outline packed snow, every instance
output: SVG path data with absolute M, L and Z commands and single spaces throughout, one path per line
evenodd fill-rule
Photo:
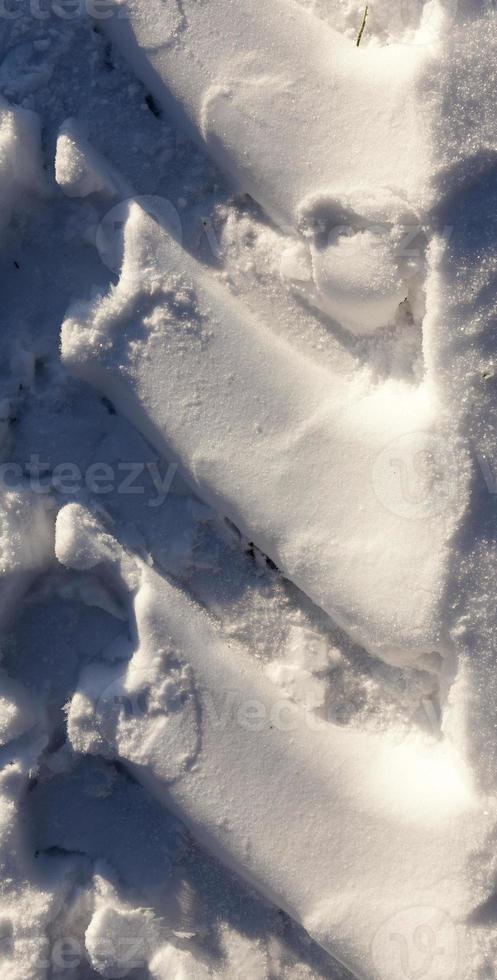
M 0 383 L 0 654 L 0 975 L 7 980 L 348 980 L 494 980 L 497 957 L 497 688 L 495 582 L 497 209 L 495 105 L 497 26 L 494 0 L 194 0 L 17 0 L 0 8 L 0 255 L 3 289 Z

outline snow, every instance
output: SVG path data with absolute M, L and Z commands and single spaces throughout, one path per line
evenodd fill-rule
M 132 3 L 122 16 L 109 19 L 105 26 L 159 102 L 207 147 L 209 153 L 238 186 L 249 193 L 285 231 L 307 220 L 318 199 L 331 227 L 391 220 L 392 212 L 408 213 L 413 199 L 418 207 L 427 195 L 426 177 L 430 170 L 431 148 L 425 116 L 418 110 L 416 91 L 428 57 L 420 47 L 406 59 L 403 45 L 360 51 L 359 61 L 351 44 L 292 2 L 251 2 L 250 9 L 240 0 L 231 4 L 227 20 L 223 2 L 187 5 L 186 24 L 168 25 L 170 43 L 158 43 L 164 29 L 160 0 L 146 4 Z M 363 334 L 389 323 L 404 290 L 391 250 L 381 243 L 367 252 L 366 266 L 348 261 L 332 237 L 323 254 L 314 254 L 313 277 L 317 292 L 316 304 L 334 318 Z M 373 282 L 373 294 L 365 305 L 362 282 L 364 273 Z M 238 37 L 245 37 L 245 49 L 240 51 Z M 222 49 L 214 39 L 223 35 Z M 346 114 L 337 108 L 347 103 Z M 299 37 L 297 50 L 292 38 Z M 206 90 L 205 77 L 212 81 Z M 186 31 L 186 41 L 178 41 Z
M 8 980 L 170 980 L 402 980 L 494 980 L 495 962 L 497 716 L 495 581 L 496 344 L 495 13 L 491 0 L 377 0 L 366 8 L 362 0 L 121 0 L 68 5 L 64 1 L 0 10 L 0 259 L 2 286 L 0 384 L 0 974 Z
M 42 193 L 45 187 L 44 173 L 42 167 L 41 144 L 41 120 L 34 112 L 10 106 L 2 97 L 0 103 L 0 180 L 1 192 L 0 203 L 2 215 L 1 230 L 6 227 L 15 208 L 22 204 L 24 198 Z
M 91 668 L 82 675 L 68 713 L 68 735 L 75 750 L 124 760 L 143 785 L 190 824 L 195 835 L 236 871 L 240 871 L 268 897 L 299 917 L 310 933 L 358 976 L 382 977 L 381 971 L 368 974 L 370 945 L 382 923 L 404 905 L 443 907 L 453 916 L 464 915 L 468 900 L 465 868 L 475 847 L 484 846 L 494 818 L 483 817 L 465 771 L 445 746 L 427 752 L 421 743 L 401 746 L 331 726 L 314 725 L 305 712 L 275 698 L 275 689 L 234 643 L 224 650 L 214 624 L 177 589 L 167 583 L 144 565 L 133 603 L 138 645 L 124 677 L 116 684 L 115 669 Z M 305 838 L 311 846 L 304 852 L 302 872 L 293 842 Z M 479 904 L 487 898 L 488 886 L 480 882 Z M 275 847 L 282 825 L 286 832 L 286 843 Z M 351 921 L 361 921 L 361 931 L 351 933 Z M 128 556 L 114 559 L 127 570 Z M 61 527 L 62 542 L 67 534 L 67 516 Z M 340 827 L 326 817 L 340 814 Z M 405 880 L 405 865 L 417 869 Z M 71 518 L 83 525 L 72 508 Z
M 346 327 L 359 334 L 372 332 L 393 322 L 399 305 L 406 297 L 407 287 L 402 283 L 396 263 L 394 252 L 387 235 L 366 230 L 350 234 L 341 234 L 335 230 L 329 235 L 326 247 L 322 250 L 312 246 L 313 279 L 324 311 Z
M 179 248 L 163 229 L 135 202 L 124 228 L 124 259 L 119 285 L 100 301 L 70 311 L 62 329 L 62 358 L 75 374 L 97 385 L 161 452 L 174 454 L 200 496 L 233 521 L 284 573 L 364 645 L 389 661 L 409 663 L 444 646 L 438 606 L 447 576 L 447 544 L 466 506 L 468 475 L 464 447 L 458 451 L 456 436 L 438 418 L 436 393 L 428 383 L 415 386 L 391 380 L 375 386 L 365 371 L 350 377 L 324 370 L 305 360 L 253 318 L 193 261 L 185 256 L 179 273 Z M 395 465 L 408 468 L 410 456 L 427 461 L 419 479 L 429 490 L 420 515 L 402 493 L 398 501 L 390 488 Z M 432 454 L 432 444 L 443 446 L 446 470 L 441 478 L 431 465 L 440 466 L 439 452 Z M 169 373 L 167 391 L 158 383 Z M 153 297 L 153 313 L 147 311 Z
M 109 168 L 92 149 L 76 120 L 68 119 L 62 125 L 58 135 L 55 164 L 55 174 L 57 183 L 69 197 L 79 197 L 84 198 L 91 194 L 102 193 L 111 197 L 117 195 L 117 188 Z

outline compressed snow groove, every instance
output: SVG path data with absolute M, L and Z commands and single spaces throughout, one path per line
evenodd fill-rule
M 57 554 L 66 565 L 81 568 L 81 556 L 86 554 L 85 567 L 112 569 L 131 596 L 137 639 L 136 651 L 127 666 L 120 665 L 118 689 L 115 667 L 99 665 L 85 669 L 69 709 L 68 730 L 74 749 L 121 759 L 158 799 L 185 819 L 196 835 L 218 857 L 302 923 L 317 940 L 361 980 L 389 980 L 389 930 L 436 926 L 447 939 L 442 966 L 459 979 L 472 977 L 476 930 L 467 917 L 488 895 L 492 884 L 473 877 L 471 866 L 474 853 L 491 846 L 493 817 L 473 791 L 465 771 L 447 746 L 417 742 L 401 745 L 390 740 L 319 723 L 298 706 L 289 707 L 261 670 L 237 644 L 226 645 L 212 621 L 178 589 L 141 562 L 131 558 L 76 504 L 61 510 L 57 524 Z M 177 676 L 163 665 L 166 649 L 191 677 L 190 694 L 182 699 L 181 712 L 187 720 L 195 703 L 201 733 L 194 760 L 184 753 L 189 723 L 178 737 L 178 708 L 167 685 L 177 685 Z M 118 690 L 133 702 L 144 694 L 157 708 L 146 713 L 124 710 Z
M 409 263 L 399 259 L 398 241 L 414 229 L 429 247 L 415 268 L 427 270 L 423 332 L 424 376 L 380 381 L 368 369 L 321 368 L 278 338 L 181 247 L 165 220 L 130 201 L 119 254 L 123 257 L 119 283 L 105 296 L 70 308 L 62 330 L 62 357 L 71 371 L 103 392 L 161 452 L 177 460 L 198 494 L 235 523 L 279 568 L 369 651 L 391 663 L 439 670 L 450 689 L 442 724 L 445 742 L 400 744 L 330 727 L 321 731 L 297 708 L 291 733 L 283 731 L 278 693 L 238 647 L 224 645 L 212 623 L 175 588 L 126 553 L 78 511 L 59 515 L 58 557 L 70 566 L 98 561 L 98 541 L 103 542 L 102 562 L 118 566 L 133 599 L 138 645 L 127 670 L 96 668 L 85 671 L 71 705 L 68 730 L 75 749 L 122 759 L 165 806 L 176 810 L 215 854 L 298 920 L 361 980 L 399 980 L 400 971 L 434 980 L 485 980 L 493 975 L 496 949 L 489 899 L 495 886 L 495 799 L 484 800 L 482 785 L 495 789 L 495 629 L 491 612 L 495 574 L 494 516 L 478 506 L 479 476 L 470 462 L 471 447 L 495 460 L 495 399 L 480 387 L 494 378 L 495 222 L 483 229 L 495 201 L 495 72 L 489 70 L 489 51 L 497 51 L 496 25 L 470 0 L 460 0 L 458 16 L 446 17 L 450 4 L 426 3 L 421 33 L 435 10 L 433 46 L 353 46 L 291 1 L 183 0 L 179 19 L 174 5 L 133 0 L 107 21 L 107 29 L 155 98 L 204 146 L 237 186 L 250 193 L 290 238 L 281 275 L 310 270 L 301 291 L 345 329 L 364 336 L 392 325 L 408 291 Z M 99 170 L 72 172 L 75 157 L 61 155 L 68 192 Z M 133 707 L 145 689 L 150 711 L 124 717 L 117 706 L 124 695 Z M 79 523 L 90 528 L 91 547 L 73 530 Z M 455 751 L 455 743 L 470 764 L 467 772 Z
M 416 224 L 428 194 L 426 177 L 431 165 L 430 127 L 416 97 L 419 81 L 430 61 L 425 48 L 413 48 L 408 58 L 403 44 L 360 50 L 291 0 L 255 0 L 249 5 L 242 0 L 212 0 L 207 4 L 184 0 L 185 26 L 175 44 L 165 43 L 167 30 L 161 0 L 131 0 L 105 22 L 105 28 L 158 101 L 202 145 L 239 188 L 249 193 L 286 233 L 305 235 L 312 258 L 312 281 L 306 291 L 310 301 L 356 334 L 369 334 L 394 321 L 396 310 L 408 292 L 392 230 L 397 222 Z M 328 224 L 329 242 L 315 242 L 316 224 Z M 370 224 L 385 224 L 384 232 L 370 238 Z
M 69 369 L 107 394 L 160 451 L 175 457 L 198 493 L 232 521 L 270 557 L 286 575 L 371 651 L 390 662 L 411 663 L 445 647 L 439 611 L 446 577 L 447 545 L 467 502 L 467 463 L 449 426 L 440 422 L 436 392 L 428 382 L 415 387 L 396 380 L 374 386 L 366 374 L 348 377 L 325 370 L 304 359 L 252 317 L 136 203 L 131 203 L 124 231 L 124 259 L 119 286 L 99 302 L 70 310 L 62 329 L 62 356 Z M 419 458 L 421 473 L 404 472 L 405 459 Z M 397 492 L 398 468 L 401 476 L 415 485 Z M 440 446 L 446 468 L 440 480 Z
M 184 0 L 183 9 L 187 23 L 175 45 L 164 45 L 163 4 L 158 0 L 133 0 L 103 24 L 158 100 L 175 112 L 194 136 L 202 138 L 219 164 L 283 226 L 296 227 L 298 209 L 304 199 L 321 191 L 333 194 L 355 186 L 364 205 L 388 190 L 403 198 L 415 196 L 423 181 L 430 150 L 423 119 L 417 111 L 414 82 L 428 57 L 421 48 L 409 58 L 403 45 L 357 51 L 344 37 L 309 14 L 292 0 L 253 0 L 249 5 L 240 0 L 212 0 L 208 3 Z

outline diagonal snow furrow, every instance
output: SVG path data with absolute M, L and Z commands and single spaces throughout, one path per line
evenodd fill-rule
M 409 264 L 402 241 L 412 232 L 432 228 L 430 209 L 458 181 L 454 163 L 495 150 L 494 77 L 487 67 L 496 47 L 493 7 L 452 0 L 401 5 L 400 19 L 411 26 L 423 13 L 419 41 L 360 48 L 291 0 L 254 0 L 249 6 L 241 0 L 212 0 L 207 4 L 184 0 L 184 25 L 174 44 L 165 43 L 169 26 L 160 0 L 125 0 L 105 23 L 109 35 L 156 98 L 208 152 L 239 188 L 249 193 L 286 232 L 304 234 L 313 276 L 303 291 L 311 303 L 351 332 L 368 335 L 394 322 L 399 306 L 409 293 Z M 474 112 L 474 92 L 479 92 L 479 113 Z M 485 37 L 485 58 L 480 51 L 480 38 Z M 391 11 L 391 25 L 400 12 Z
M 0 101 L 0 230 L 3 291 L 0 402 L 0 978 L 7 980 L 137 976 L 166 980 L 290 980 L 347 975 L 364 980 L 494 980 L 497 957 L 497 673 L 496 668 L 497 308 L 497 2 L 487 0 L 372 0 L 360 46 L 354 44 L 366 4 L 360 0 L 118 0 L 84 4 L 94 20 L 46 0 L 46 17 L 8 2 L 0 13 L 0 89 L 20 105 Z M 171 113 L 198 142 L 200 152 L 169 124 Z M 230 185 L 252 194 L 228 197 Z M 57 330 L 63 315 L 61 366 Z
M 392 46 L 387 49 L 361 50 L 290 0 L 253 0 L 249 5 L 242 0 L 212 0 L 208 3 L 184 0 L 183 8 L 186 25 L 173 46 L 168 43 L 167 15 L 160 0 L 130 0 L 104 22 L 105 28 L 160 103 L 177 114 L 193 135 L 204 140 L 216 161 L 284 227 L 295 228 L 298 208 L 306 197 L 324 191 L 336 197 L 347 188 L 356 188 L 357 207 L 396 194 L 405 201 L 416 196 L 424 182 L 429 156 L 426 125 L 416 103 L 415 80 L 423 69 L 425 56 L 420 49 Z
M 290 0 L 254 0 L 248 5 L 242 0 L 212 0 L 207 4 L 184 0 L 184 26 L 172 44 L 169 37 L 168 17 L 160 0 L 129 0 L 104 22 L 106 30 L 161 105 L 203 146 L 240 189 L 249 193 L 286 233 L 304 233 L 312 253 L 313 280 L 306 292 L 311 303 L 355 333 L 368 334 L 394 322 L 396 311 L 408 293 L 398 242 L 392 232 L 396 222 L 415 226 L 428 201 L 432 151 L 430 98 L 423 103 L 419 95 L 420 78 L 430 68 L 426 49 L 400 45 L 362 50 Z M 320 242 L 312 241 L 319 228 Z M 381 230 L 371 236 L 370 227 Z
M 408 662 L 446 647 L 439 614 L 446 576 L 447 546 L 466 504 L 469 474 L 466 457 L 449 426 L 440 423 L 438 397 L 431 382 L 415 387 L 392 380 L 374 387 L 365 373 L 350 377 L 322 370 L 299 355 L 248 314 L 137 204 L 132 202 L 125 227 L 124 260 L 119 286 L 92 306 L 77 305 L 68 315 L 62 329 L 62 356 L 69 369 L 107 394 L 161 452 L 175 456 L 198 493 L 248 535 L 297 585 L 371 651 L 391 662 Z
M 158 799 L 186 820 L 198 838 L 218 857 L 303 924 L 314 937 L 361 980 L 396 980 L 389 932 L 433 926 L 448 942 L 433 977 L 452 976 L 465 980 L 476 977 L 474 946 L 478 930 L 467 917 L 488 896 L 493 877 L 479 874 L 474 860 L 488 849 L 493 820 L 469 785 L 466 774 L 445 744 L 404 744 L 315 722 L 305 711 L 284 701 L 260 669 L 235 643 L 227 647 L 207 615 L 151 568 L 129 558 L 89 514 L 72 504 L 58 513 L 56 546 L 58 558 L 68 566 L 109 568 L 109 556 L 133 600 L 137 649 L 127 667 L 95 666 L 84 671 L 69 710 L 68 730 L 74 749 L 121 759 Z M 192 704 L 198 717 L 199 743 L 193 762 L 188 751 Z M 179 669 L 190 678 L 189 690 L 177 701 Z M 178 735 L 182 715 L 187 727 Z

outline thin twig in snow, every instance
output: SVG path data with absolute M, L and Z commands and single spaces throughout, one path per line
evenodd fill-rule
M 368 5 L 366 5 L 363 17 L 356 44 L 357 48 L 360 45 L 365 27 L 368 14 Z

